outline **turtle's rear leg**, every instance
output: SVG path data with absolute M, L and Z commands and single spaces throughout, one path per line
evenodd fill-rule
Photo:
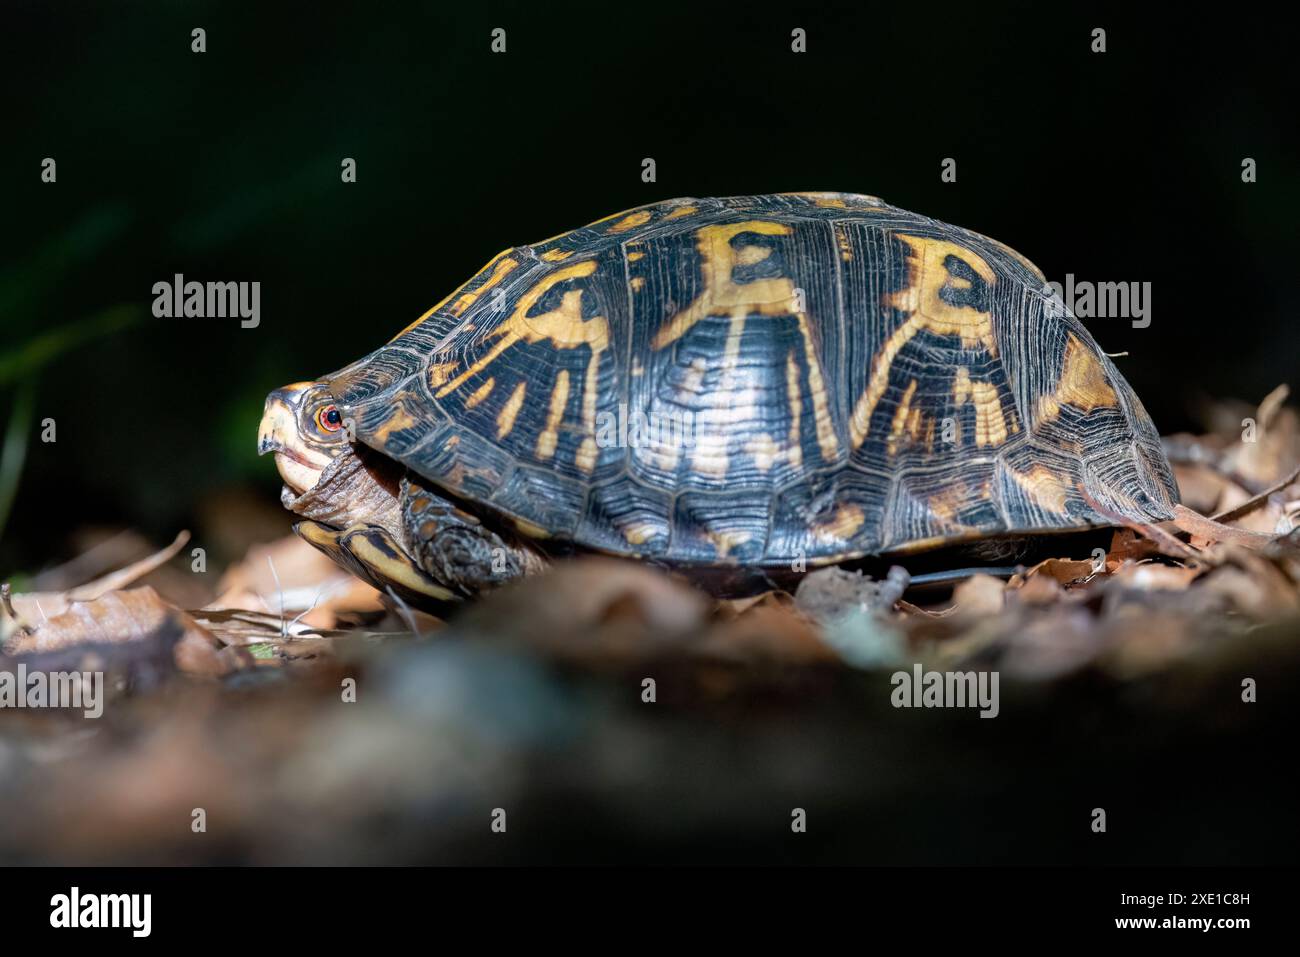
M 402 480 L 399 501 L 411 553 L 424 572 L 440 583 L 465 596 L 474 596 L 517 578 L 543 570 L 548 563 L 541 553 L 521 539 L 489 529 L 479 519 L 414 479 L 407 477 Z

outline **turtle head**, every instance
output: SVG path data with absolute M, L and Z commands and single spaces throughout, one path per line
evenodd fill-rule
M 297 496 L 312 488 L 333 460 L 350 450 L 349 436 L 343 416 L 326 386 L 319 382 L 300 382 L 272 391 L 267 398 L 259 431 L 259 455 L 274 451 L 277 468 L 285 483 Z

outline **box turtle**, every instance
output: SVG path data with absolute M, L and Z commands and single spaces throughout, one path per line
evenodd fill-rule
M 271 392 L 261 426 L 260 451 L 274 453 L 299 535 L 369 582 L 424 606 L 437 606 L 544 567 L 553 556 L 587 550 L 631 557 L 682 570 L 716 593 L 749 590 L 822 565 L 920 553 L 970 542 L 1018 542 L 1050 534 L 1170 518 L 1178 493 L 1155 428 L 1139 400 L 1083 325 L 1051 299 L 1042 273 L 1024 257 L 993 239 L 852 193 L 798 193 L 658 202 L 612 216 L 535 245 L 508 249 L 382 347 L 338 372 Z

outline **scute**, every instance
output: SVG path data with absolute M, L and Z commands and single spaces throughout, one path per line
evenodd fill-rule
M 995 240 L 851 193 L 793 193 L 764 196 L 672 200 L 625 211 L 535 245 L 510 248 L 386 345 L 327 379 L 360 439 L 467 501 L 516 520 L 520 527 L 595 549 L 683 563 L 782 566 L 875 554 L 986 535 L 1044 532 L 1168 518 L 1178 495 L 1154 426 L 1126 382 L 1075 317 L 1049 310 L 1042 275 L 1027 259 Z

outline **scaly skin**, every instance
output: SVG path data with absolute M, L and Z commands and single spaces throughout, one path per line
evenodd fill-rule
M 283 481 L 282 504 L 305 520 L 295 525 L 295 532 L 342 567 L 376 587 L 439 614 L 446 614 L 458 601 L 545 567 L 547 562 L 537 551 L 517 540 L 504 538 L 391 460 L 363 446 L 354 445 L 323 383 L 303 382 L 277 389 L 268 396 L 259 433 L 259 453 L 273 452 Z

